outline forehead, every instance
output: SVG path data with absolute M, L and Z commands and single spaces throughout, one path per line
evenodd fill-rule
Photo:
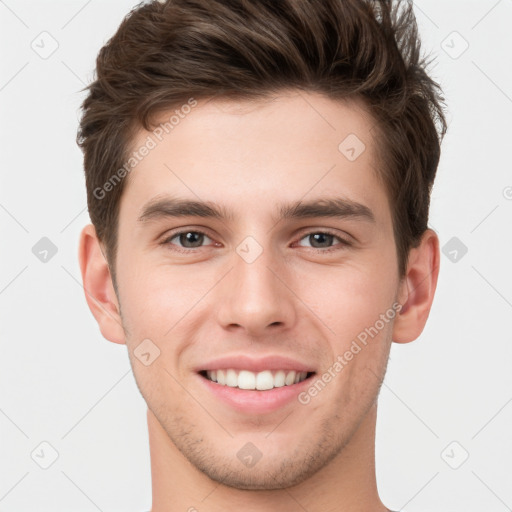
M 150 147 L 129 174 L 121 202 L 140 209 L 145 202 L 166 193 L 224 204 L 229 209 L 236 212 L 237 208 L 278 208 L 278 202 L 291 202 L 299 198 L 311 199 L 315 196 L 340 195 L 361 203 L 374 205 L 372 209 L 386 208 L 386 196 L 375 174 L 374 121 L 361 101 L 334 101 L 316 93 L 288 92 L 264 100 L 238 101 L 219 99 L 197 101 L 192 108 L 175 108 L 160 115 L 154 131 L 140 130 L 132 143 L 132 152 L 139 152 L 145 145 Z

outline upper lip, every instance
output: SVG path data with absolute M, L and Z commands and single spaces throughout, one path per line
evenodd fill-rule
M 257 358 L 244 355 L 234 355 L 221 357 L 204 363 L 196 368 L 197 372 L 208 370 L 227 369 L 233 369 L 248 370 L 254 372 L 260 372 L 266 370 L 294 370 L 300 372 L 314 372 L 315 370 L 309 365 L 285 356 L 271 355 Z

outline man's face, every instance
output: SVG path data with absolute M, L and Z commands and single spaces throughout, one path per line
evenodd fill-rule
M 314 94 L 294 93 L 256 104 L 212 100 L 200 103 L 132 170 L 120 204 L 117 264 L 118 295 L 133 372 L 144 399 L 174 444 L 191 463 L 213 479 L 235 487 L 251 489 L 280 488 L 301 482 L 338 456 L 374 405 L 387 363 L 398 291 L 397 258 L 388 199 L 377 177 L 371 119 L 360 104 L 335 102 Z M 329 216 L 321 212 L 298 216 L 291 210 L 281 219 L 282 209 L 294 204 L 318 203 L 320 199 L 356 202 L 370 210 L 373 219 L 359 208 L 358 215 Z M 227 215 L 223 218 L 193 215 L 177 216 L 157 201 L 174 199 L 213 203 Z M 266 390 L 242 389 L 207 380 L 206 369 L 224 373 L 231 385 L 273 387 Z M 282 386 L 283 377 L 293 381 L 293 369 L 315 373 L 302 382 Z M 133 354 L 144 339 L 147 361 L 160 354 L 148 367 Z M 150 132 L 140 132 L 132 149 L 143 146 Z

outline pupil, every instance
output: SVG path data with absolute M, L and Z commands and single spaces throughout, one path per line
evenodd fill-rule
M 333 235 L 332 235 L 325 233 L 319 233 L 311 235 L 315 241 L 315 243 L 318 241 L 318 237 L 320 237 L 320 244 L 322 244 L 322 239 L 324 239 L 324 243 L 325 243 L 327 239 L 327 242 L 332 241 Z M 314 248 L 315 246 L 315 244 L 313 243 L 312 244 Z
M 189 232 L 180 236 L 180 243 L 185 246 L 190 243 L 194 247 L 200 246 L 202 241 L 202 234 L 195 232 Z M 311 244 L 315 247 L 317 242 L 322 246 L 327 243 L 332 242 L 333 235 L 325 233 L 317 233 L 309 236 L 314 242 Z
M 180 236 L 180 243 L 182 243 L 182 245 L 187 246 L 188 243 L 192 243 L 193 247 L 200 246 L 201 244 L 202 238 L 201 238 L 203 235 L 199 233 L 195 232 L 189 232 Z M 193 245 L 196 244 L 199 240 L 199 244 L 197 245 Z

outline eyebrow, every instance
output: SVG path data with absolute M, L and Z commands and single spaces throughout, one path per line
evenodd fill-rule
M 370 208 L 362 204 L 349 199 L 327 197 L 329 198 L 318 198 L 307 202 L 299 201 L 288 204 L 281 205 L 279 209 L 279 216 L 277 220 L 294 219 L 302 219 L 319 217 L 336 218 L 352 218 L 375 223 L 375 216 Z M 169 197 L 164 197 L 149 201 L 143 208 L 138 220 L 144 222 L 166 218 L 196 217 L 211 218 L 221 220 L 234 220 L 235 216 L 233 212 L 220 205 L 210 201 L 201 201 Z

